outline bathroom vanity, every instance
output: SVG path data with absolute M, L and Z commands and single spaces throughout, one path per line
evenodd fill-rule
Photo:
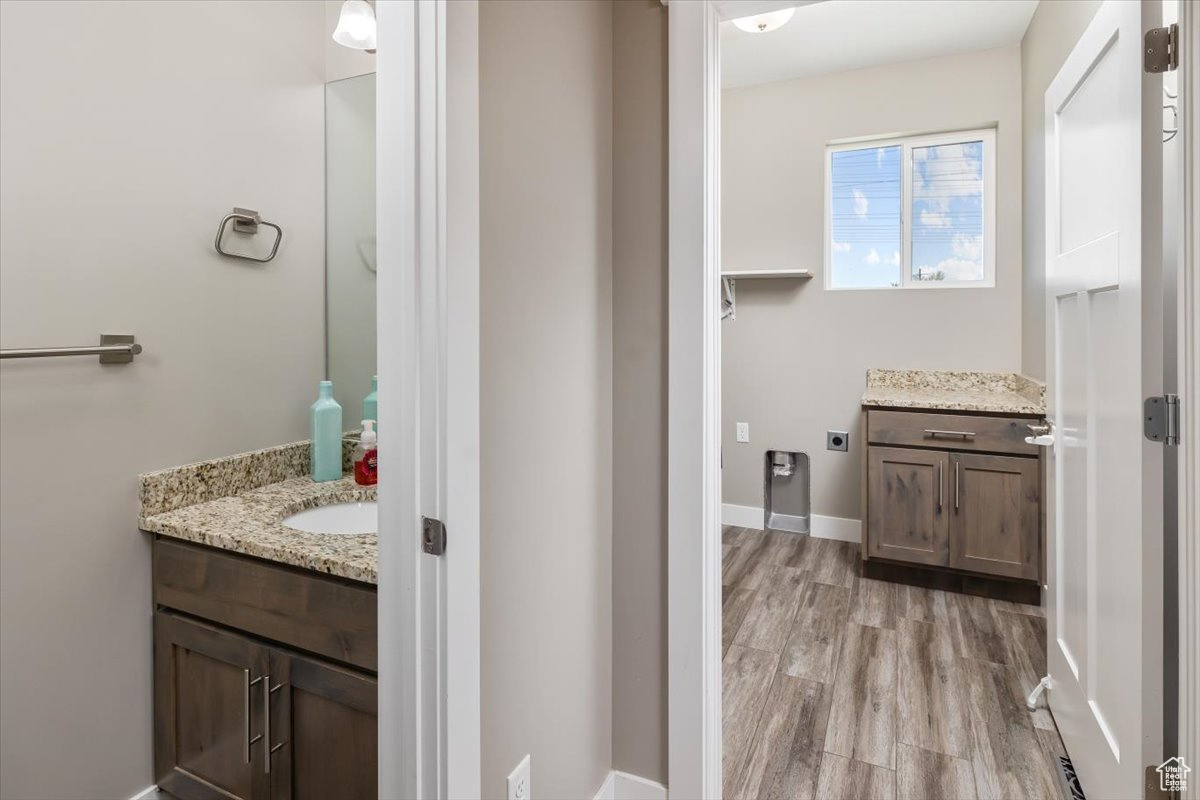
M 154 761 L 157 786 L 178 798 L 373 798 L 377 796 L 377 534 L 304 533 L 285 526 L 281 520 L 301 510 L 337 503 L 374 500 L 374 490 L 358 487 L 349 479 L 317 484 L 306 477 L 307 442 L 141 476 L 141 528 L 153 535 L 154 697 Z
M 870 370 L 863 399 L 864 469 L 862 508 L 864 574 L 1039 604 L 1044 561 L 1043 448 L 1025 441 L 1044 423 L 1044 399 L 1041 385 L 1015 374 Z

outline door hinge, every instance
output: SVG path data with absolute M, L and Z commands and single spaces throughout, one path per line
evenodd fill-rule
M 1174 23 L 1169 26 L 1150 29 L 1144 34 L 1144 72 L 1155 74 L 1175 70 L 1178 66 L 1179 28 L 1178 24 Z
M 447 536 L 445 525 L 439 520 L 427 517 L 422 517 L 422 544 L 424 553 L 436 556 L 440 556 L 445 553 Z
M 1144 433 L 1147 439 L 1167 445 L 1179 445 L 1181 430 L 1181 409 L 1179 397 L 1173 394 L 1147 398 L 1144 403 Z

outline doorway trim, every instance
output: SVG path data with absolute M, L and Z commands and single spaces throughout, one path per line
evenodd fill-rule
M 722 789 L 720 637 L 721 633 L 720 492 L 719 161 L 720 73 L 719 23 L 723 20 L 807 4 L 821 0 L 706 0 L 662 3 L 669 8 L 668 55 L 669 78 L 668 453 L 668 780 L 672 796 L 719 799 Z M 1200 46 L 1200 14 L 1180 3 L 1182 42 L 1180 96 L 1184 118 L 1184 219 L 1179 280 L 1179 388 L 1185 408 L 1179 479 L 1180 691 L 1179 738 L 1181 754 L 1194 764 L 1200 761 L 1200 660 L 1193 656 L 1200 644 L 1200 441 L 1200 305 L 1200 91 L 1200 69 L 1191 49 Z
M 1182 219 L 1177 283 L 1178 323 L 1177 383 L 1184 415 L 1179 447 L 1178 507 L 1178 536 L 1177 540 L 1179 607 L 1178 650 L 1178 754 L 1194 765 L 1200 762 L 1200 588 L 1200 238 L 1200 60 L 1194 50 L 1200 45 L 1200 16 L 1190 3 L 1179 3 L 1181 51 L 1179 82 L 1183 176 Z
M 478 2 L 377 0 L 377 113 L 378 363 L 381 419 L 385 422 L 380 460 L 378 630 L 379 664 L 379 793 L 381 797 L 479 797 L 481 793 L 480 640 L 479 309 Z M 444 521 L 448 534 L 444 556 L 422 553 L 422 515 Z
M 671 3 L 668 14 L 669 245 L 668 252 L 668 783 L 670 796 L 708 799 L 721 797 L 721 738 L 720 417 L 719 174 L 719 28 L 720 16 L 714 0 Z

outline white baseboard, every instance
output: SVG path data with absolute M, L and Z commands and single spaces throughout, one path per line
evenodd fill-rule
M 150 800 L 154 797 L 158 790 L 157 785 L 152 785 L 134 795 L 130 800 Z
M 753 507 L 726 503 L 722 505 L 722 524 L 761 530 L 764 526 L 764 509 Z
M 855 543 L 861 543 L 862 529 L 861 520 L 818 515 L 813 515 L 811 519 L 811 536 L 818 538 L 823 538 Z
M 595 796 L 595 800 L 667 800 L 667 789 L 661 784 L 627 773 L 613 770 L 609 773 L 600 789 Z
M 861 520 L 819 515 L 810 516 L 811 537 L 824 538 L 861 544 Z M 722 504 L 722 524 L 763 530 L 764 512 L 762 508 L 731 504 Z

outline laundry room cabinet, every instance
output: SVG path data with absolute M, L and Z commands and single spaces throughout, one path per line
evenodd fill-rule
M 936 583 L 953 589 L 965 576 L 1024 582 L 1015 588 L 1018 594 L 1035 592 L 1043 569 L 1043 460 L 1041 448 L 1024 441 L 1043 420 L 1033 417 L 866 408 L 863 413 L 866 436 L 863 506 L 863 557 L 868 575 L 876 566 L 892 578 L 900 573 L 887 565 L 914 566 L 939 573 Z

